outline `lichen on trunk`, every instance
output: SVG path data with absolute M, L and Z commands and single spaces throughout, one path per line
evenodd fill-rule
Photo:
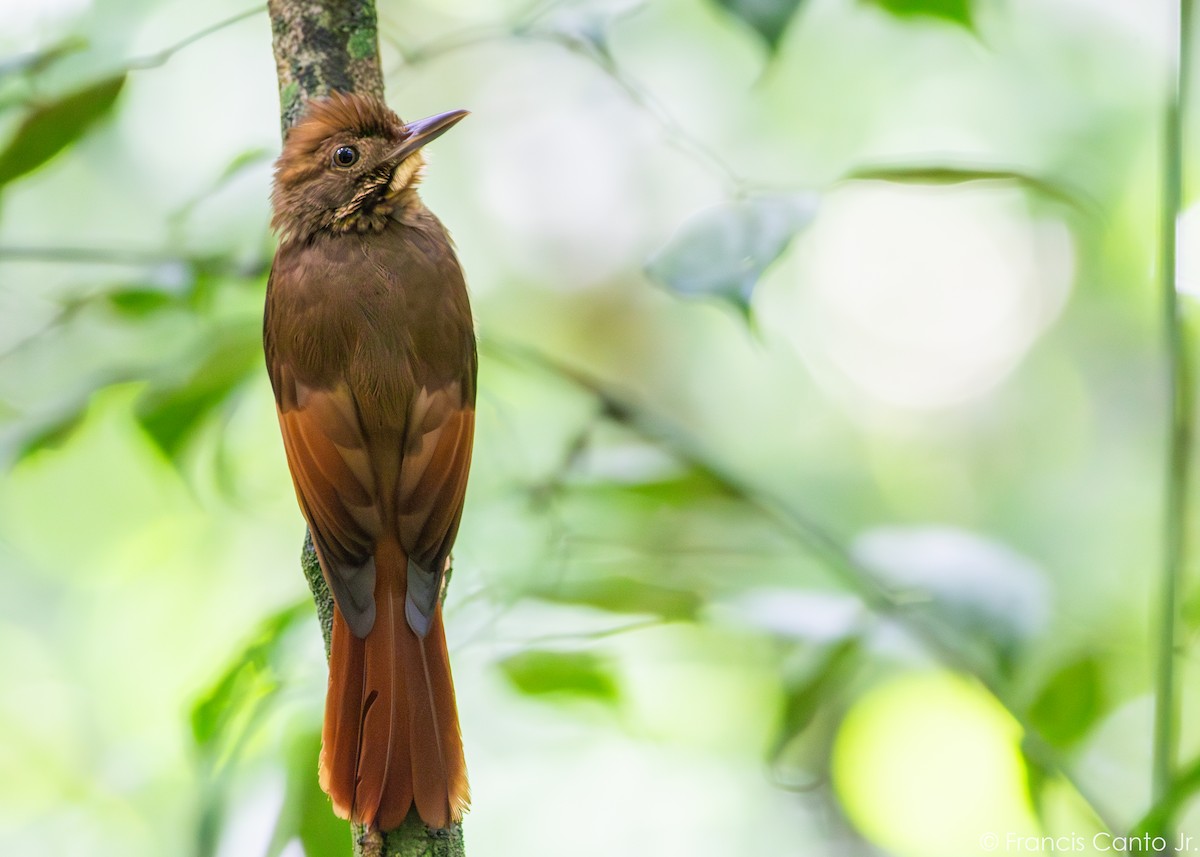
M 352 92 L 383 97 L 383 82 L 378 50 L 377 19 L 373 0 L 269 0 L 268 7 L 271 20 L 280 96 L 282 129 L 285 135 L 301 114 L 305 100 L 335 91 Z

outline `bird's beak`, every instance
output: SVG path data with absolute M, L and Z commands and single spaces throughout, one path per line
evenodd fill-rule
M 387 161 L 399 162 L 444 133 L 469 114 L 468 110 L 458 109 L 431 116 L 408 124 L 404 127 L 407 133 L 403 142 L 387 156 Z

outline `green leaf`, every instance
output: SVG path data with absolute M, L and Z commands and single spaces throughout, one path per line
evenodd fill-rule
M 233 657 L 220 677 L 194 705 L 191 714 L 193 738 L 200 748 L 211 748 L 222 738 L 249 725 L 257 710 L 279 689 L 275 666 L 279 659 L 282 642 L 287 632 L 299 622 L 311 616 L 311 601 L 306 599 L 279 611 L 263 620 L 252 640 Z
M 973 29 L 972 0 L 870 0 L 893 15 L 899 17 L 925 16 L 938 18 L 949 21 L 969 29 Z
M 131 287 L 110 292 L 105 295 L 106 300 L 120 315 L 134 319 L 141 319 L 162 309 L 177 305 L 178 298 L 159 289 Z
M 770 750 L 770 760 L 777 763 L 791 741 L 806 730 L 822 707 L 837 698 L 837 688 L 847 685 L 847 674 L 859 664 L 860 644 L 858 638 L 849 638 L 836 645 L 827 648 L 816 664 L 802 675 L 785 682 L 785 702 L 779 729 Z
M 236 177 L 243 171 L 258 164 L 272 159 L 272 151 L 262 147 L 254 147 L 240 153 L 230 161 L 214 183 L 219 187 Z
M 717 0 L 718 5 L 750 27 L 761 37 L 771 53 L 776 52 L 783 35 L 789 23 L 801 4 L 803 0 Z
M 500 661 L 499 667 L 506 678 L 521 693 L 531 696 L 570 696 L 583 697 L 610 704 L 617 703 L 619 695 L 618 686 L 606 661 L 590 652 L 527 651 Z
M 815 212 L 815 199 L 810 196 L 782 195 L 759 195 L 713 207 L 691 218 L 670 241 L 647 265 L 647 274 L 678 294 L 690 297 L 716 297 L 729 301 L 744 312 L 748 310 L 753 291 L 764 271 L 782 255 L 798 232 L 808 225 Z
M 1019 171 L 995 167 L 967 167 L 917 163 L 913 164 L 877 165 L 860 167 L 847 175 L 848 179 L 881 180 L 899 183 L 944 185 L 978 181 L 1011 181 L 1032 185 L 1041 184 L 1040 180 Z
M 641 497 L 675 505 L 681 505 L 688 501 L 695 501 L 702 498 L 727 498 L 731 496 L 726 486 L 714 478 L 711 474 L 696 468 L 690 468 L 673 477 L 622 486 L 622 490 Z
M 1098 210 L 1098 205 L 1078 191 L 1022 170 L 1000 166 L 979 165 L 975 166 L 942 164 L 897 163 L 866 165 L 857 168 L 845 176 L 845 180 L 874 180 L 905 184 L 952 185 L 976 182 L 1003 182 L 1016 184 L 1027 190 L 1085 212 Z
M 1193 591 L 1184 598 L 1181 608 L 1181 616 L 1187 629 L 1192 632 L 1200 630 L 1200 591 Z
M 614 576 L 592 580 L 568 581 L 531 592 L 534 596 L 559 603 L 580 604 L 612 612 L 636 614 L 654 614 L 668 621 L 694 621 L 703 602 L 696 592 L 651 584 L 629 577 Z
M 0 61 L 0 77 L 17 74 L 38 75 L 64 58 L 87 48 L 89 43 L 81 37 L 72 35 L 40 51 Z
M 320 788 L 317 772 L 317 764 L 321 743 L 320 729 L 300 733 L 292 740 L 287 753 L 286 770 L 286 791 L 283 805 L 267 853 L 267 857 L 278 857 L 294 839 L 299 838 L 306 854 L 315 857 L 351 857 L 352 839 L 348 823 L 336 817 L 331 810 L 329 799 Z
M 1173 821 L 1191 798 L 1200 791 L 1200 759 L 1194 759 L 1180 767 L 1173 780 L 1167 793 L 1157 800 L 1146 813 L 1130 830 L 1130 837 L 1141 838 L 1148 834 L 1152 836 L 1157 835 Z
M 1104 711 L 1103 671 L 1100 662 L 1093 655 L 1084 655 L 1061 668 L 1045 685 L 1029 710 L 1029 719 L 1043 737 L 1057 746 L 1065 747 L 1085 736 Z
M 77 407 L 55 419 L 37 427 L 27 436 L 21 440 L 16 452 L 16 459 L 20 460 L 43 449 L 52 449 L 60 447 L 83 422 L 86 403 L 80 402 Z
M 211 198 L 247 170 L 271 159 L 271 151 L 261 147 L 254 147 L 240 153 L 232 158 L 213 183 L 171 215 L 171 221 L 174 229 L 186 229 L 186 221 L 200 205 Z M 232 260 L 223 254 L 206 257 L 199 257 L 191 260 L 197 272 L 218 275 L 229 272 Z
M 138 417 L 146 431 L 168 456 L 175 457 L 193 432 L 219 407 L 226 402 L 232 390 L 260 367 L 261 346 L 256 327 L 234 327 L 218 333 L 218 338 L 182 384 L 149 392 L 138 404 Z
M 0 152 L 0 187 L 38 168 L 81 137 L 100 119 L 110 111 L 123 87 L 126 77 L 122 74 L 99 82 L 56 101 L 37 107 L 26 116 L 4 150 Z

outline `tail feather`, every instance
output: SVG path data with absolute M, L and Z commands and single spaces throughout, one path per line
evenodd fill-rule
M 354 637 L 336 607 L 321 761 L 321 785 L 330 795 L 337 815 L 386 831 L 402 825 L 414 803 L 424 823 L 438 829 L 460 819 L 468 799 L 464 758 L 445 639 L 439 607 L 424 641 L 416 636 L 404 618 L 407 559 L 397 543 L 384 541 L 376 551 L 376 620 L 365 640 Z
M 353 811 L 354 820 L 365 819 L 379 827 L 382 823 L 376 814 L 388 805 L 412 803 L 412 787 L 404 788 L 405 781 L 411 782 L 412 778 L 408 747 L 410 735 L 397 720 L 405 707 L 404 700 L 411 682 L 404 669 L 399 651 L 405 644 L 397 635 L 406 630 L 403 614 L 404 595 L 396 590 L 402 586 L 393 573 L 378 574 L 380 565 L 377 560 L 377 581 L 375 591 L 376 615 L 374 626 L 365 639 L 365 669 L 363 683 L 361 746 L 357 750 L 357 781 Z M 389 771 L 396 770 L 395 787 L 389 791 Z
M 443 627 L 439 607 L 425 640 L 418 640 L 418 647 L 405 653 L 409 657 L 408 674 L 419 676 L 420 688 L 409 696 L 409 719 L 412 731 L 414 799 L 422 819 L 439 821 L 431 826 L 443 827 L 460 819 L 469 802 L 469 794 L 455 700 Z
M 354 799 L 355 770 L 361 738 L 361 722 L 365 650 L 363 641 L 353 636 L 340 611 L 335 608 L 332 628 L 330 658 L 330 680 L 327 693 L 319 767 L 319 781 L 322 788 L 331 797 L 335 813 L 342 818 L 349 818 Z

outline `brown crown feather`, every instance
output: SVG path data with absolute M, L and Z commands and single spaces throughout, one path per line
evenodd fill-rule
M 404 125 L 400 118 L 381 100 L 373 96 L 333 92 L 328 96 L 310 101 L 304 115 L 289 132 L 285 140 L 282 158 L 286 159 L 294 154 L 303 157 L 314 153 L 335 134 L 350 134 L 361 137 L 376 136 L 398 141 L 404 137 Z

